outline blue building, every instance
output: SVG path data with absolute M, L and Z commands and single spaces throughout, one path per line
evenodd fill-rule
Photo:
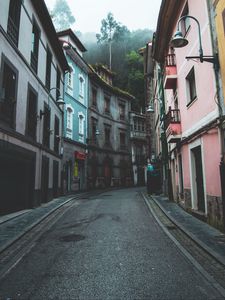
M 86 165 L 87 156 L 86 158 L 87 140 L 87 117 L 88 95 L 88 77 L 89 67 L 83 59 L 83 54 L 86 50 L 83 45 L 71 29 L 58 32 L 58 38 L 63 48 L 68 63 L 70 67 L 70 71 L 66 73 L 65 79 L 64 96 L 65 105 L 64 110 L 64 135 L 63 168 L 63 184 L 64 192 L 67 193 L 86 189 Z

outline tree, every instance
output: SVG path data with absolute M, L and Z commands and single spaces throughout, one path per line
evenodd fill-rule
M 128 78 L 127 89 L 130 93 L 134 95 L 137 101 L 132 103 L 132 110 L 140 112 L 140 110 L 144 111 L 144 84 L 143 63 L 143 59 L 136 51 L 132 51 L 126 55 L 126 59 L 128 74 Z
M 54 7 L 51 13 L 51 15 L 56 31 L 61 31 L 69 28 L 75 23 L 75 19 L 70 9 L 66 0 L 56 0 Z
M 112 42 L 115 31 L 118 25 L 118 24 L 114 19 L 113 14 L 110 12 L 109 12 L 105 20 L 104 18 L 101 22 L 102 25 L 100 30 L 101 32 L 100 34 L 96 34 L 96 36 L 98 43 L 108 43 L 109 45 L 109 66 L 111 70 L 112 60 Z

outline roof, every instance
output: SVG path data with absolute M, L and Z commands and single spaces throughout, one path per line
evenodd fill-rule
M 96 82 L 100 84 L 105 88 L 116 95 L 123 97 L 124 97 L 128 100 L 134 100 L 135 98 L 134 96 L 125 91 L 111 85 L 107 83 L 104 79 L 100 77 L 92 66 L 90 66 L 91 72 L 89 73 L 90 79 L 91 79 Z
M 84 46 L 79 39 L 71 29 L 70 28 L 59 32 L 57 32 L 58 37 L 63 37 L 67 35 L 69 35 L 76 45 L 81 52 L 86 52 L 87 50 Z
M 44 0 L 31 0 L 31 2 L 37 14 L 44 29 L 48 39 L 55 54 L 61 66 L 64 71 L 69 70 L 69 67 L 61 46 L 58 40 L 57 34 L 55 29 L 51 18 Z
M 187 0 L 162 0 L 159 13 L 156 32 L 155 35 L 153 49 L 153 56 L 155 60 L 159 62 L 163 62 L 165 57 L 165 52 L 168 50 L 171 38 L 175 27 L 179 17 L 181 11 L 186 1 Z

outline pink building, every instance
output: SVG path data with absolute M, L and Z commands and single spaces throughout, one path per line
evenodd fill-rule
M 218 228 L 223 229 L 223 209 L 222 204 L 220 171 L 219 167 L 221 158 L 221 143 L 219 122 L 220 118 L 219 104 L 220 100 L 217 96 L 217 86 L 218 78 L 214 70 L 214 64 L 210 62 L 200 62 L 200 58 L 190 59 L 185 58 L 192 56 L 199 56 L 199 34 L 197 22 L 189 17 L 182 19 L 179 23 L 179 28 L 189 43 L 183 48 L 172 48 L 171 40 L 177 29 L 178 20 L 183 16 L 188 15 L 196 18 L 200 25 L 200 33 L 204 55 L 211 56 L 213 55 L 209 17 L 209 9 L 206 0 L 186 0 L 174 1 L 164 0 L 161 5 L 155 38 L 153 42 L 153 56 L 156 62 L 154 82 L 155 86 L 153 99 L 156 107 L 160 108 L 156 114 L 155 120 L 162 119 L 161 133 L 165 133 L 168 153 L 167 167 L 172 180 L 172 193 L 173 199 L 181 204 L 185 209 Z

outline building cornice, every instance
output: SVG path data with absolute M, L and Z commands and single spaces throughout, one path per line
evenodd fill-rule
M 162 1 L 158 18 L 157 28 L 154 39 L 153 52 L 153 57 L 156 61 L 161 62 L 163 62 L 165 57 L 165 53 L 166 53 L 169 46 L 172 35 L 178 19 L 182 9 L 186 1 L 187 0 L 162 0 Z

